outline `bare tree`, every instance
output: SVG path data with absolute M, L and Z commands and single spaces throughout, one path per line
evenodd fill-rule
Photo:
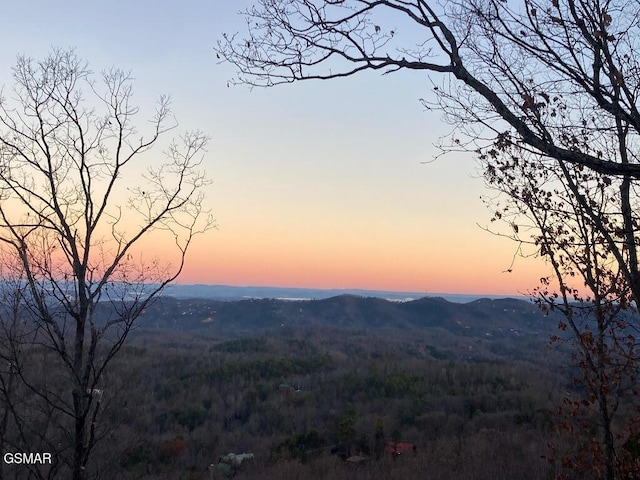
M 557 426 L 560 433 L 571 438 L 572 449 L 554 448 L 554 458 L 562 467 L 559 478 L 607 478 L 632 478 L 640 472 L 637 456 L 628 447 L 639 434 L 637 380 L 640 372 L 639 325 L 635 301 L 624 272 L 629 251 L 624 245 L 625 231 L 622 204 L 629 200 L 624 179 L 602 175 L 586 169 L 528 155 L 517 148 L 509 147 L 504 151 L 481 155 L 488 185 L 504 194 L 488 200 L 495 212 L 492 220 L 508 223 L 509 233 L 504 233 L 526 249 L 530 246 L 550 263 L 552 275 L 541 279 L 541 286 L 533 291 L 537 303 L 545 312 L 558 311 L 563 314 L 558 333 L 551 338 L 553 342 L 571 342 L 574 346 L 574 360 L 580 371 L 573 388 L 568 388 L 563 402 L 558 409 Z M 634 223 L 640 220 L 634 212 Z
M 55 468 L 31 468 L 39 479 L 59 475 L 79 480 L 88 477 L 91 451 L 105 430 L 100 423 L 101 405 L 110 392 L 102 383 L 111 361 L 119 351 L 141 312 L 162 289 L 179 275 L 194 236 L 213 227 L 213 218 L 204 205 L 204 189 L 210 182 L 200 167 L 208 136 L 194 131 L 167 145 L 161 159 L 152 149 L 174 125 L 167 96 L 160 98 L 156 112 L 141 132 L 133 124 L 139 109 L 132 104 L 133 91 L 129 73 L 113 68 L 95 76 L 73 51 L 56 49 L 41 62 L 21 56 L 13 70 L 15 85 L 10 95 L 0 97 L 0 241 L 3 301 L 0 353 L 0 394 L 4 410 L 2 447 L 54 453 Z M 154 253 L 145 255 L 144 242 L 154 238 L 175 252 L 163 260 Z
M 628 122 L 634 130 L 640 128 L 640 115 L 634 102 L 639 75 L 635 56 L 640 6 L 636 1 L 562 0 L 539 1 L 525 0 L 518 5 L 498 0 L 449 1 L 442 4 L 421 0 L 260 0 L 256 6 L 246 11 L 248 33 L 246 37 L 225 34 L 216 47 L 217 56 L 238 66 L 239 75 L 233 82 L 257 86 L 268 86 L 302 80 L 347 77 L 366 70 L 379 70 L 386 74 L 401 70 L 414 70 L 449 74 L 460 81 L 449 89 L 434 86 L 445 107 L 467 125 L 481 124 L 496 135 L 509 130 L 515 139 L 540 154 L 591 168 L 602 173 L 640 175 L 640 165 L 606 159 L 574 149 L 566 138 L 582 126 L 572 110 L 599 112 L 611 121 L 617 118 Z M 418 39 L 413 45 L 402 39 L 416 33 Z M 572 126 L 571 134 L 562 130 Z
M 238 77 L 232 81 L 260 87 L 303 80 L 339 78 L 374 69 L 388 75 L 401 69 L 432 73 L 430 86 L 436 99 L 423 101 L 426 106 L 439 108 L 457 129 L 444 151 L 474 151 L 481 159 L 489 185 L 504 194 L 491 204 L 497 220 L 508 221 L 508 235 L 548 261 L 553 273 L 535 293 L 542 308 L 562 310 L 565 319 L 560 326 L 576 345 L 576 358 L 583 372 L 579 390 L 565 403 L 566 418 L 582 418 L 581 430 L 590 441 L 583 457 L 567 464 L 597 478 L 629 478 L 637 473 L 637 458 L 630 458 L 624 446 L 638 437 L 635 381 L 637 377 L 637 302 L 640 297 L 638 187 L 640 168 L 636 153 L 640 131 L 640 61 L 640 2 L 629 0 L 524 0 L 520 2 L 485 0 L 434 2 L 423 0 L 261 0 L 246 13 L 247 35 L 224 35 L 217 45 L 217 56 L 238 66 Z

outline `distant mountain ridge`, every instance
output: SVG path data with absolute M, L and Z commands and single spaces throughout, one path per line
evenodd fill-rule
M 357 329 L 374 329 L 411 330 L 440 329 L 457 336 L 490 338 L 542 337 L 546 339 L 556 329 L 557 321 L 542 314 L 531 302 L 515 299 L 480 299 L 467 303 L 454 303 L 441 298 L 426 297 L 416 300 L 401 302 L 385 300 L 381 298 L 350 295 L 341 295 L 324 299 L 310 300 L 251 299 L 227 301 L 193 298 L 184 299 L 165 296 L 157 298 L 142 314 L 138 322 L 139 328 L 166 330 L 212 336 L 229 336 L 253 335 L 275 329 L 290 328 L 323 327 Z
M 344 295 L 354 295 L 364 297 L 376 297 L 390 300 L 403 301 L 415 300 L 425 297 L 440 297 L 454 303 L 467 303 L 482 298 L 490 298 L 494 299 L 505 298 L 505 296 L 493 295 L 458 294 L 419 292 L 403 292 L 379 290 L 353 289 L 321 289 L 286 287 L 210 285 L 200 284 L 189 285 L 181 284 L 174 284 L 169 286 L 164 290 L 163 295 L 178 298 L 202 298 L 220 300 L 239 300 L 253 298 L 266 299 L 264 298 L 299 300 L 324 299 Z

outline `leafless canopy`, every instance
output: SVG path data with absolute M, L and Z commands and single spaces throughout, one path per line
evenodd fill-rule
M 512 2 L 489 0 L 434 2 L 423 0 L 260 0 L 258 5 L 245 12 L 248 32 L 244 36 L 225 34 L 216 47 L 217 56 L 238 66 L 238 77 L 232 81 L 256 86 L 267 86 L 307 79 L 328 79 L 349 76 L 365 70 L 377 70 L 388 73 L 404 69 L 448 74 L 460 81 L 451 83 L 433 76 L 440 106 L 449 114 L 449 119 L 459 127 L 484 125 L 484 133 L 512 133 L 515 141 L 537 153 L 590 168 L 601 173 L 640 176 L 640 167 L 635 163 L 603 158 L 598 147 L 585 149 L 575 143 L 582 130 L 599 131 L 614 128 L 616 121 L 623 121 L 636 135 L 640 130 L 640 114 L 636 108 L 640 72 L 637 61 L 639 4 L 635 1 L 555 0 Z
M 140 132 L 134 124 L 139 109 L 134 104 L 130 74 L 114 68 L 95 76 L 73 51 L 55 50 L 42 62 L 21 56 L 13 70 L 14 88 L 0 96 L 0 279 L 3 295 L 1 355 L 11 367 L 2 377 L 2 404 L 13 416 L 14 433 L 1 436 L 6 442 L 13 438 L 13 447 L 47 448 L 76 479 L 84 478 L 89 455 L 99 435 L 96 425 L 101 402 L 91 392 L 102 391 L 101 382 L 110 361 L 119 350 L 136 319 L 151 299 L 181 273 L 187 251 L 195 235 L 213 227 L 213 218 L 204 205 L 204 188 L 210 183 L 200 166 L 208 138 L 201 132 L 190 132 L 165 146 L 164 154 L 156 151 L 163 134 L 175 126 L 167 96 L 161 98 L 151 119 Z M 161 250 L 175 249 L 171 258 L 160 259 L 144 241 L 154 232 L 170 244 Z M 46 412 L 37 420 L 32 412 Z M 17 407 L 29 404 L 31 411 Z M 35 368 L 38 360 L 46 364 Z

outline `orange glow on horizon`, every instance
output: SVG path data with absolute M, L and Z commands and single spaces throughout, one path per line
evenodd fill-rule
M 465 251 L 454 245 L 447 253 L 439 245 L 432 250 L 409 245 L 403 250 L 382 249 L 372 245 L 346 249 L 317 239 L 304 245 L 284 244 L 261 239 L 262 248 L 258 248 L 247 238 L 229 242 L 216 238 L 215 233 L 210 242 L 198 241 L 187 257 L 185 268 L 176 282 L 182 284 L 212 284 L 242 286 L 263 286 L 329 289 L 361 289 L 425 293 L 450 293 L 492 295 L 525 295 L 539 285 L 539 279 L 548 273 L 544 264 L 538 259 L 517 259 L 511 272 L 506 272 L 510 262 L 511 250 L 503 251 L 501 256 L 489 250 L 485 258 L 470 258 Z

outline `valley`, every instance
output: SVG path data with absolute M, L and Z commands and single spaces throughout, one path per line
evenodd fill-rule
M 222 302 L 212 300 L 160 298 L 144 313 L 104 384 L 105 440 L 99 444 L 99 457 L 116 478 L 207 479 L 222 472 L 208 468 L 226 454 L 253 453 L 255 458 L 225 474 L 248 479 L 392 478 L 403 479 L 429 474 L 430 478 L 465 479 L 547 479 L 555 467 L 542 457 L 549 454 L 547 444 L 558 441 L 554 431 L 554 408 L 572 378 L 567 353 L 549 346 L 548 336 L 557 329 L 553 319 L 543 315 L 531 304 L 520 300 L 483 300 L 457 305 L 438 298 L 401 302 L 353 296 L 341 296 L 314 301 L 254 300 Z M 415 455 L 385 455 L 382 445 L 399 441 L 415 445 Z M 331 449 L 347 449 L 355 461 L 347 461 L 331 453 Z

